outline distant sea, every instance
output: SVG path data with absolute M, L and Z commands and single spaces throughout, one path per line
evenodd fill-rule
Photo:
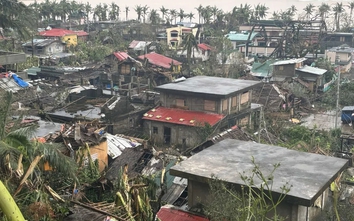
M 228 12 L 232 10 L 234 6 L 240 6 L 240 4 L 250 4 L 252 7 L 260 3 L 266 5 L 269 9 L 268 18 L 275 11 L 285 10 L 293 5 L 295 5 L 298 10 L 298 13 L 303 13 L 304 9 L 306 5 L 311 3 L 316 6 L 318 6 L 324 2 L 332 6 L 341 1 L 344 5 L 348 5 L 351 0 L 338 1 L 334 0 L 236 0 L 238 1 L 232 0 L 177 0 L 157 1 L 135 0 L 124 1 L 106 0 L 77 0 L 75 1 L 84 3 L 88 2 L 94 6 L 100 3 L 105 3 L 109 4 L 113 2 L 119 5 L 121 10 L 120 19 L 125 21 L 125 7 L 128 6 L 130 10 L 129 9 L 128 15 L 129 19 L 136 19 L 137 16 L 134 10 L 135 6 L 139 5 L 143 6 L 147 5 L 151 9 L 155 9 L 159 10 L 163 6 L 168 9 L 175 9 L 179 12 L 179 9 L 183 9 L 186 14 L 191 12 L 195 14 L 195 22 L 198 18 L 198 14 L 195 8 L 201 5 L 204 7 L 209 5 L 211 6 L 215 6 L 225 12 Z M 26 5 L 33 2 L 36 0 L 22 0 Z M 37 0 L 37 2 L 42 2 L 45 0 Z M 347 6 L 345 10 L 348 10 Z

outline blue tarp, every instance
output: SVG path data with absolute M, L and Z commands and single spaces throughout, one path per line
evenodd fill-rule
M 12 77 L 19 86 L 23 88 L 29 87 L 29 84 L 28 83 L 24 81 L 15 74 L 12 74 Z

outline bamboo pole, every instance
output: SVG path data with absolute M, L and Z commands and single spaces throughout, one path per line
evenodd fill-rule
M 1 210 L 6 216 L 9 221 L 25 221 L 25 220 L 21 212 L 16 203 L 9 192 L 8 192 L 7 188 L 3 185 L 2 181 L 0 181 L 0 208 Z

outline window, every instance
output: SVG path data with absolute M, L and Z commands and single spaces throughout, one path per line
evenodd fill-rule
M 208 100 L 204 100 L 204 110 L 211 111 L 215 111 L 215 101 Z
M 182 145 L 185 146 L 186 146 L 186 138 L 183 138 L 182 141 Z
M 186 105 L 186 101 L 183 99 L 176 99 L 176 106 L 179 107 L 185 107 Z
M 247 91 L 248 92 L 244 92 L 241 96 L 241 104 L 243 104 L 249 102 L 249 92 Z
M 158 134 L 158 127 L 153 127 L 153 134 Z
M 171 31 L 170 36 L 173 37 L 178 37 L 178 32 L 176 31 Z
M 224 99 L 222 102 L 222 111 L 226 111 L 228 108 L 228 99 Z
M 284 70 L 284 67 L 283 66 L 279 66 L 279 70 Z
M 235 97 L 232 97 L 232 101 L 231 106 L 234 110 L 237 106 L 237 96 L 233 96 Z

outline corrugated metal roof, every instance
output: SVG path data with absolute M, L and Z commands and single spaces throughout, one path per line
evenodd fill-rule
M 302 62 L 308 59 L 306 58 L 297 58 L 295 59 L 283 60 L 275 62 L 272 64 L 273 66 L 280 65 L 294 64 Z
M 132 141 L 122 137 L 112 135 L 108 133 L 106 133 L 105 136 L 107 140 L 108 151 L 108 155 L 113 159 L 114 159 L 121 155 L 123 150 L 127 148 L 134 148 L 141 145 L 140 143 L 136 142 L 132 142 Z
M 231 41 L 247 41 L 250 34 L 250 32 L 240 33 L 236 33 L 232 32 L 226 35 L 226 37 Z M 252 32 L 252 33 L 250 37 L 250 41 L 251 41 L 260 33 L 256 32 Z
M 198 43 L 198 48 L 200 48 L 202 50 L 208 51 L 206 50 L 212 50 L 212 47 L 210 45 L 203 43 L 199 44 Z
M 207 123 L 213 126 L 224 118 L 224 116 L 220 114 L 210 113 L 198 111 L 194 111 L 171 108 L 159 107 L 151 110 L 144 114 L 143 119 L 146 120 L 157 121 L 167 123 L 183 125 L 190 126 L 204 126 L 204 123 Z
M 167 205 L 162 207 L 161 208 L 157 214 L 157 217 L 162 221 L 209 221 L 208 219 L 194 214 L 190 213 L 186 211 L 180 210 L 171 206 Z
M 74 31 L 63 29 L 55 29 L 54 27 L 54 29 L 43 31 L 39 33 L 39 35 L 49 37 L 62 37 L 66 35 L 76 34 L 78 36 L 86 36 L 89 34 L 83 31 Z
M 22 87 L 17 84 L 13 78 L 0 78 L 0 89 L 2 89 L 6 91 L 10 91 L 14 93 L 23 89 L 26 89 Z M 29 83 L 29 87 L 32 87 L 31 83 L 30 85 Z
M 129 44 L 128 48 L 136 50 L 144 50 L 146 46 L 147 46 L 152 43 L 149 41 L 140 41 L 134 40 Z
M 270 65 L 275 61 L 272 60 L 268 60 L 262 63 L 254 62 L 252 66 L 251 73 L 254 76 L 262 77 L 266 77 L 270 75 L 271 75 L 270 69 L 271 69 Z
M 115 52 L 113 53 L 118 60 L 121 61 L 128 59 L 130 57 L 126 52 L 122 52 L 118 51 L 119 52 Z
M 171 204 L 175 203 L 178 198 L 182 195 L 183 191 L 187 188 L 188 182 L 188 180 L 184 178 L 178 177 L 174 177 L 173 183 L 172 184 L 168 189 L 167 191 L 163 196 L 161 200 L 167 204 Z
M 52 39 L 33 39 L 33 45 L 39 47 L 44 47 L 53 43 L 54 42 L 59 42 L 65 44 L 65 43 L 58 40 Z M 21 46 L 25 47 L 32 46 L 32 41 L 29 41 L 25 43 Z
M 168 57 L 162 55 L 154 52 L 151 52 L 151 53 L 139 56 L 138 59 L 142 60 L 147 59 L 150 64 L 158 66 L 163 68 L 170 69 L 172 64 L 175 65 L 181 65 L 182 63 L 178 61 Z
M 322 75 L 328 71 L 325 69 L 323 69 L 315 67 L 308 66 L 304 66 L 300 68 L 297 68 L 296 71 L 298 71 L 312 74 L 317 75 Z

